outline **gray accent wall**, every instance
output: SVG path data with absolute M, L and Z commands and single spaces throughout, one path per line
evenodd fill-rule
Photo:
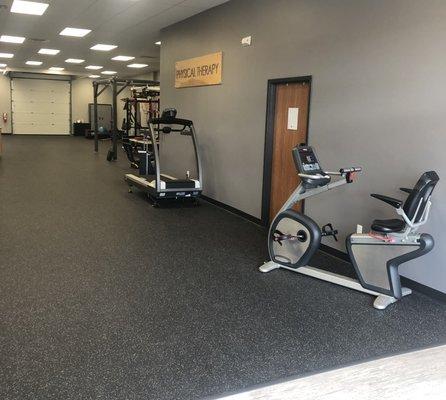
M 389 218 L 395 215 L 390 207 L 368 196 L 372 191 L 404 199 L 404 193 L 398 191 L 398 187 L 411 187 L 423 171 L 435 169 L 442 179 L 434 195 L 430 221 L 422 230 L 432 233 L 437 243 L 433 252 L 402 267 L 403 275 L 446 293 L 446 208 L 444 201 L 446 190 L 446 2 L 442 0 L 234 0 L 167 28 L 162 33 L 161 70 L 162 106 L 177 107 L 181 117 L 195 120 L 202 155 L 205 180 L 204 194 L 256 217 L 261 215 L 267 79 L 313 75 L 309 143 L 316 147 L 323 166 L 329 170 L 352 165 L 360 165 L 365 169 L 358 183 L 310 199 L 306 204 L 306 213 L 321 223 L 332 222 L 343 234 L 339 242 L 325 241 L 327 245 L 344 250 L 343 240 L 359 223 L 368 229 L 373 218 Z M 223 50 L 223 84 L 219 86 L 181 89 L 174 89 L 174 63 L 179 60 L 198 56 Z M 253 35 L 252 47 L 242 47 L 239 40 L 246 35 Z

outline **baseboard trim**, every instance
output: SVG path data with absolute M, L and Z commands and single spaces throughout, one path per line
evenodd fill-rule
M 434 299 L 444 303 L 446 303 L 446 293 L 440 291 L 419 283 L 408 278 L 403 276 L 401 276 L 401 281 L 403 285 L 416 291 L 426 295 L 427 296 Z
M 260 219 L 253 216 L 235 208 L 219 201 L 204 195 L 201 195 L 200 198 L 209 203 L 219 207 L 223 209 L 236 215 L 246 219 L 249 221 L 261 226 L 263 226 L 261 221 Z
M 403 276 L 401 276 L 401 281 L 403 285 L 409 288 L 426 295 L 436 300 L 446 303 L 446 293 L 434 289 Z M 324 252 L 335 257 L 347 262 L 351 262 L 350 261 L 348 254 L 342 251 L 323 244 L 321 244 L 320 249 Z

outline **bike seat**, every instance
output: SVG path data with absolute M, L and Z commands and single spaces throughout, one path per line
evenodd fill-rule
M 376 232 L 385 233 L 401 232 L 406 227 L 406 223 L 402 220 L 398 219 L 394 219 L 380 220 L 376 219 L 378 220 L 374 220 L 371 226 L 371 229 Z

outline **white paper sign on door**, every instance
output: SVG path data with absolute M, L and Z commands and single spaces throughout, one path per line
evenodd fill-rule
M 288 130 L 298 130 L 298 119 L 299 109 L 297 108 L 288 108 Z

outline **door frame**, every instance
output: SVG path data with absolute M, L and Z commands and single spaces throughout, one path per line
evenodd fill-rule
M 265 132 L 264 160 L 263 175 L 262 204 L 261 221 L 262 225 L 267 226 L 269 225 L 270 204 L 272 169 L 272 164 L 274 140 L 274 130 L 276 95 L 276 89 L 278 85 L 289 83 L 308 83 L 310 86 L 308 108 L 308 117 L 306 137 L 306 141 L 308 142 L 309 132 L 311 100 L 312 76 L 310 75 L 306 76 L 284 78 L 272 79 L 268 80 L 267 87 L 266 123 Z M 304 210 L 304 205 L 302 205 L 302 210 Z

